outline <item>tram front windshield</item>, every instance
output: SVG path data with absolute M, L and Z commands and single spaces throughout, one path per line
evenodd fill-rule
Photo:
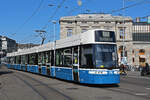
M 89 45 L 85 45 L 81 46 L 81 60 L 80 67 L 83 68 L 90 68 L 103 69 L 103 68 L 107 69 L 111 69 L 116 68 L 117 64 L 117 58 L 116 45 L 114 44 L 93 44 Z

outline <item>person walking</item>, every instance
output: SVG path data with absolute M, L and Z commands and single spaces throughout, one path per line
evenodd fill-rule
M 150 74 L 150 70 L 149 65 L 150 64 L 146 63 L 146 68 L 145 66 L 146 70 L 145 68 L 146 72 L 146 74 L 149 75 Z
M 142 66 L 141 76 L 144 76 L 149 74 L 149 64 L 147 63 L 145 63 L 145 66 Z
M 127 75 L 127 71 L 126 73 L 125 69 L 126 68 L 124 64 L 121 64 L 120 67 L 120 74 L 125 75 Z

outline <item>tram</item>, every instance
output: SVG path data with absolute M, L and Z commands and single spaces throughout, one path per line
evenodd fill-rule
M 117 58 L 117 49 L 115 36 L 115 32 L 113 31 L 101 29 L 96 29 L 92 30 L 89 30 L 83 33 L 77 35 L 73 35 L 64 39 L 59 40 L 35 47 L 33 47 L 29 49 L 24 49 L 17 52 L 8 53 L 7 56 L 7 64 L 8 68 L 24 71 L 31 72 L 31 73 L 40 74 L 65 80 L 71 81 L 88 84 L 119 84 L 120 82 L 120 77 Z

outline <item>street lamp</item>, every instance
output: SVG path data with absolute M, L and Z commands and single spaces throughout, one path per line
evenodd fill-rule
M 42 41 L 41 40 L 41 45 L 44 44 L 45 39 L 46 39 L 45 35 L 46 31 L 42 30 L 36 30 L 34 31 L 40 34 L 37 34 L 41 37 Z
M 55 38 L 56 26 L 56 21 L 54 20 L 52 20 L 52 22 L 54 25 L 54 49 L 53 47 L 54 51 L 54 67 L 55 65 L 55 54 L 56 42 Z
M 123 21 L 123 52 L 122 50 L 123 55 L 121 63 L 124 64 L 128 63 L 127 62 L 127 58 L 125 56 L 125 22 L 124 15 L 125 17 L 124 12 L 125 4 L 125 0 L 123 0 L 123 15 L 122 13 Z
M 53 30 L 54 34 L 54 43 L 55 41 L 55 36 L 56 28 L 55 30 L 56 26 L 56 21 L 54 20 L 52 20 L 52 22 L 54 25 L 54 32 Z
M 77 2 L 80 7 L 82 5 L 82 1 L 80 0 L 77 1 Z

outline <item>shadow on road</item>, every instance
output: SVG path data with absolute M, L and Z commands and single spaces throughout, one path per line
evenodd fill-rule
M 9 74 L 13 73 L 13 71 L 9 71 L 5 65 L 0 65 L 0 75 Z
M 79 85 L 85 86 L 98 88 L 113 88 L 120 87 L 119 84 L 81 84 Z
M 6 74 L 10 74 L 14 72 L 10 71 L 1 71 L 0 69 L 0 75 Z
M 87 84 L 75 82 L 70 81 L 56 78 L 52 78 L 54 79 L 66 82 L 74 84 L 83 86 L 88 87 L 101 88 L 116 88 L 121 86 L 118 84 Z M 73 89 L 71 88 L 66 88 L 69 89 Z M 77 88 L 72 88 L 75 89 Z

